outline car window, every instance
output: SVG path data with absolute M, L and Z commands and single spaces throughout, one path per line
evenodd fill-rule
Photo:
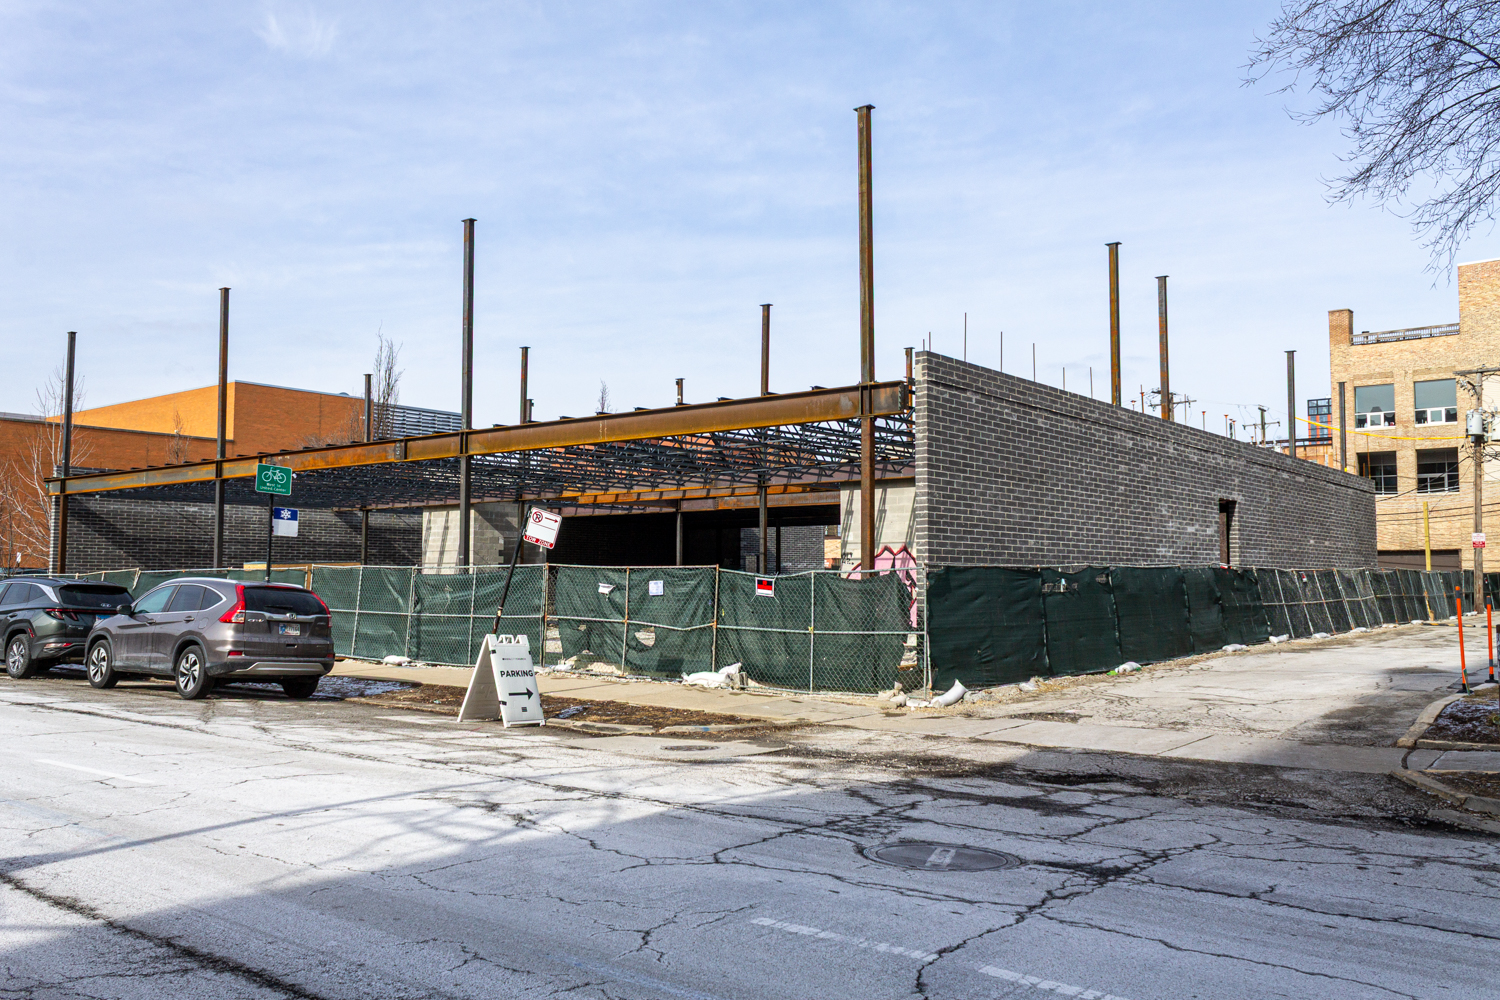
M 201 606 L 201 600 L 204 588 L 196 585 L 180 585 L 167 608 L 167 612 L 190 612 L 198 610 Z
M 38 602 L 44 597 L 43 591 L 35 585 L 27 583 L 13 583 L 8 586 L 4 596 L 6 606 L 18 606 Z
M 11 599 L 19 594 L 21 585 L 17 584 L 10 584 L 0 587 L 0 608 L 11 603 Z
M 230 599 L 212 587 L 202 587 L 203 592 L 201 596 L 200 610 L 205 610 L 213 608 Z
M 114 610 L 119 606 L 130 602 L 129 592 L 125 588 L 112 585 L 94 585 L 90 586 L 66 585 L 58 589 L 61 601 L 66 607 Z
M 134 610 L 138 613 L 159 613 L 164 611 L 174 593 L 178 589 L 175 585 L 162 587 L 152 591 L 142 597 L 140 601 L 134 604 Z
M 327 613 L 321 601 L 313 594 L 305 590 L 282 587 L 248 587 L 244 589 L 245 610 L 267 612 L 274 614 L 323 615 Z

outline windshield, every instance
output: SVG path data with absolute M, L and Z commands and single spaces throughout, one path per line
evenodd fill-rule
M 245 610 L 267 612 L 274 614 L 321 615 L 327 614 L 321 601 L 312 593 L 304 590 L 278 587 L 244 587 Z
M 63 604 L 70 608 L 113 609 L 130 602 L 130 593 L 125 588 L 113 585 L 96 585 L 92 586 L 66 585 L 59 588 L 59 595 Z

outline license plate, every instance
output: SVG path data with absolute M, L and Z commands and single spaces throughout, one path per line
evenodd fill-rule
M 279 626 L 279 631 L 281 635 L 290 635 L 295 636 L 301 634 L 301 624 L 283 624 Z

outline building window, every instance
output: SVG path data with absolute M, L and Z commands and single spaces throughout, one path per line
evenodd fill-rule
M 1458 454 L 1456 449 L 1417 450 L 1417 493 L 1449 492 L 1459 491 Z
M 1307 415 L 1308 421 L 1307 438 L 1313 440 L 1331 440 L 1332 413 L 1331 398 L 1307 399 Z
M 1380 453 L 1362 453 L 1358 455 L 1360 476 L 1373 480 L 1376 494 L 1397 494 L 1396 452 L 1382 452 Z
M 1456 400 L 1456 381 L 1453 378 L 1414 382 L 1415 423 L 1419 424 L 1430 423 L 1454 423 L 1458 421 L 1458 410 Z
M 1394 388 L 1393 384 L 1355 387 L 1355 428 L 1395 426 Z

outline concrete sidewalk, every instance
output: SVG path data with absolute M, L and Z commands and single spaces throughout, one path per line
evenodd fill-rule
M 1408 751 L 1397 747 L 1315 742 L 1196 729 L 1048 721 L 1014 716 L 1040 706 L 1026 702 L 988 707 L 960 704 L 942 714 L 910 713 L 892 709 L 872 699 L 863 704 L 806 696 L 707 689 L 666 682 L 619 680 L 593 675 L 546 673 L 537 678 L 542 693 L 586 700 L 612 701 L 734 715 L 775 724 L 823 724 L 887 733 L 1000 742 L 1033 747 L 1123 753 L 1171 759 L 1183 759 L 1362 773 L 1384 773 L 1401 768 L 1424 769 L 1436 766 L 1457 770 L 1500 771 L 1500 751 L 1455 753 L 1435 750 Z M 348 660 L 339 662 L 334 675 L 466 687 L 471 669 L 398 667 Z M 1117 679 L 1122 687 L 1142 682 L 1139 676 Z M 1057 695 L 1044 699 L 1049 706 L 1057 702 Z

